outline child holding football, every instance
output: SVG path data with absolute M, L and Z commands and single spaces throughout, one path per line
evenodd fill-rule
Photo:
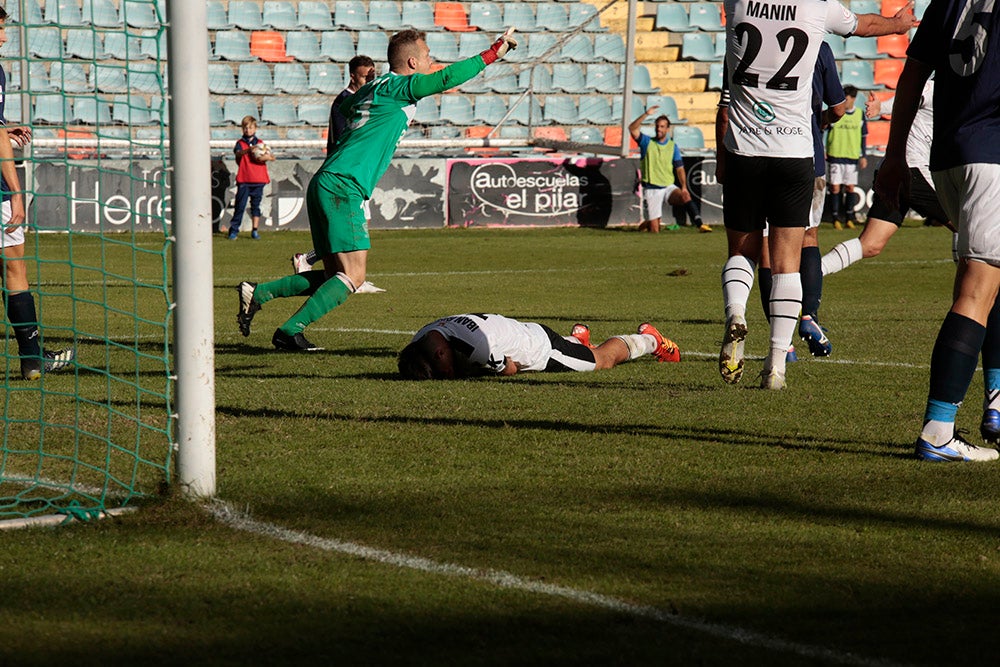
M 234 205 L 234 211 L 229 230 L 228 239 L 233 241 L 237 238 L 243 215 L 249 199 L 252 224 L 251 239 L 259 240 L 259 225 L 261 214 L 260 206 L 265 185 L 269 183 L 269 176 L 266 162 L 274 160 L 274 155 L 256 135 L 258 121 L 252 116 L 245 116 L 241 123 L 243 135 L 233 148 L 238 167 L 236 176 L 237 188 Z

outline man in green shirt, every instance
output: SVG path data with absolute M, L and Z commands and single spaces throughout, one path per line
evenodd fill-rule
M 274 332 L 271 343 L 280 350 L 307 351 L 320 349 L 307 340 L 302 333 L 307 326 L 338 306 L 365 281 L 367 258 L 370 242 L 363 206 L 387 168 L 398 144 L 413 117 L 417 100 L 454 88 L 471 79 L 517 45 L 511 27 L 482 53 L 431 73 L 433 63 L 424 33 L 416 30 L 405 30 L 392 36 L 387 53 L 390 71 L 363 86 L 341 102 L 340 111 L 349 124 L 340 140 L 311 180 L 307 189 L 306 202 L 314 248 L 323 260 L 324 270 L 314 270 L 259 284 L 243 281 L 237 287 L 240 302 L 237 320 L 241 333 L 248 337 L 252 319 L 263 304 L 275 298 L 297 296 L 309 297 L 300 309 Z

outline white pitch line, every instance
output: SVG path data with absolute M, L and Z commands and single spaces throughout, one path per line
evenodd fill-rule
M 273 524 L 253 519 L 249 515 L 236 511 L 223 501 L 215 499 L 206 509 L 223 523 L 235 529 L 293 544 L 297 544 L 329 552 L 338 553 L 401 568 L 445 576 L 458 577 L 505 588 L 558 598 L 627 615 L 656 621 L 746 645 L 773 651 L 848 665 L 888 667 L 897 664 L 886 660 L 870 658 L 836 650 L 787 640 L 748 629 L 679 616 L 650 605 L 634 604 L 621 599 L 590 591 L 545 583 L 499 570 L 474 568 L 450 563 L 444 563 L 421 557 L 374 548 L 351 542 L 317 536 L 292 530 Z

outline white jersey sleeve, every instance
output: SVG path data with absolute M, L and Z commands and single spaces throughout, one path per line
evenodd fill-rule
M 497 314 L 464 314 L 442 318 L 424 327 L 416 333 L 415 340 L 430 331 L 438 331 L 449 341 L 454 352 L 460 355 L 473 366 L 499 374 L 505 369 L 505 359 L 509 357 L 523 371 L 538 371 L 546 368 L 552 347 L 547 335 L 539 325 L 532 323 L 525 323 Z
M 728 151 L 749 156 L 808 158 L 813 156 L 811 120 L 811 104 L 813 72 L 823 37 L 829 32 L 845 35 L 854 32 L 858 17 L 836 0 L 725 0 L 727 49 L 726 60 L 730 91 L 729 126 L 724 142 Z

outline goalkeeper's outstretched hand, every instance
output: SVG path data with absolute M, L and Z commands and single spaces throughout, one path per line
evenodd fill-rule
M 486 50 L 481 53 L 485 64 L 489 65 L 505 55 L 511 50 L 516 49 L 518 44 L 513 35 L 515 31 L 515 27 L 508 27 L 506 31 Z

